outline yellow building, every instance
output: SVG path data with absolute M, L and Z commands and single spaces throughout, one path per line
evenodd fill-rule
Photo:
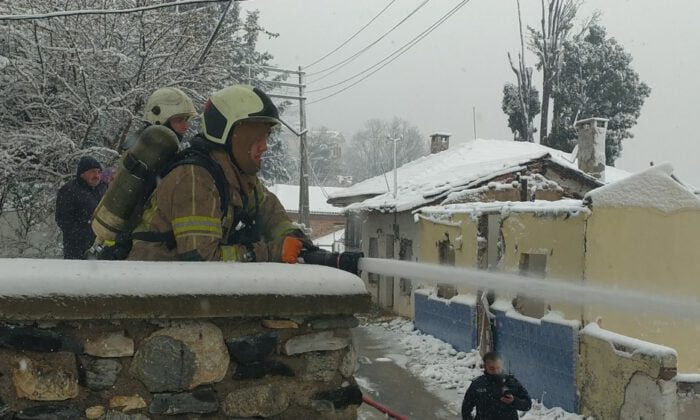
M 520 273 L 532 277 L 690 298 L 700 299 L 700 257 L 700 200 L 672 175 L 672 167 L 666 164 L 655 167 L 589 192 L 583 200 L 570 200 L 523 202 L 464 203 L 421 208 L 419 212 L 421 244 L 420 262 L 446 263 L 440 249 L 449 248 L 456 266 L 488 268 Z M 622 313 L 606 307 L 564 305 L 559 302 L 544 302 L 524 297 L 506 296 L 514 299 L 514 306 L 525 315 L 539 318 L 551 309 L 562 312 L 566 318 L 580 320 L 583 325 L 596 321 L 606 329 L 636 338 L 674 348 L 678 351 L 678 369 L 682 372 L 700 372 L 700 326 L 696 320 L 661 317 L 642 308 L 636 314 Z

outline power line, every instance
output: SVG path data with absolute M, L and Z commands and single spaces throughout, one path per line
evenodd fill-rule
M 78 10 L 55 12 L 40 14 L 12 15 L 0 15 L 0 21 L 5 20 L 27 20 L 44 19 L 56 17 L 83 15 L 96 15 L 132 13 L 157 9 L 161 8 L 195 4 L 200 3 L 218 3 L 232 0 L 185 0 L 183 1 L 167 3 L 116 10 L 112 9 L 96 9 Z M 245 0 L 233 0 L 236 2 L 247 1 Z
M 331 55 L 337 51 L 344 46 L 358 35 L 385 12 L 396 0 L 391 0 L 386 6 L 365 25 L 359 30 L 349 38 L 334 49 L 322 57 L 311 63 L 303 67 L 305 68 L 310 67 L 318 63 Z
M 406 48 L 410 48 L 418 42 L 426 35 L 438 26 L 453 14 L 460 8 L 470 0 L 468 0 L 463 4 L 459 4 L 449 12 L 422 32 L 405 44 L 375 64 L 348 78 L 328 86 L 307 91 L 309 93 L 317 92 L 329 89 L 338 86 L 356 78 L 364 74 L 388 60 Z M 420 37 L 421 39 L 415 40 Z
M 382 40 L 416 13 L 426 4 L 431 0 L 424 0 L 421 4 L 412 11 L 405 17 L 377 39 L 367 46 L 351 56 L 331 66 L 316 72 L 310 73 L 306 76 L 313 76 L 319 74 L 324 73 L 330 70 L 336 69 L 340 66 L 343 66 L 348 63 L 352 61 L 363 53 Z M 324 76 L 311 82 L 315 82 L 324 78 L 328 76 L 328 74 Z
M 398 58 L 418 43 L 453 15 L 471 0 L 464 0 L 444 15 L 437 21 L 406 44 L 393 52 L 389 55 L 372 66 L 359 73 L 354 76 L 336 84 L 322 89 L 318 89 L 314 90 L 317 91 L 336 86 L 352 79 L 368 71 L 384 62 L 385 63 L 357 81 L 331 94 L 316 100 L 308 102 L 308 105 L 319 102 L 339 94 L 363 81 L 377 72 Z

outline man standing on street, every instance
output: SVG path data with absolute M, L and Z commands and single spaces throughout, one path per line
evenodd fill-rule
M 483 355 L 484 374 L 473 381 L 466 392 L 462 406 L 462 420 L 518 420 L 518 411 L 529 411 L 532 405 L 530 397 L 524 387 L 511 375 L 504 375 L 502 371 L 502 360 L 499 354 L 495 352 L 490 352 Z M 472 417 L 472 410 L 476 406 L 476 417 Z
M 86 259 L 85 253 L 93 244 L 95 237 L 90 224 L 93 213 L 100 200 L 107 188 L 107 184 L 101 182 L 102 166 L 94 157 L 84 156 L 79 160 L 76 177 L 61 187 L 57 195 L 55 219 L 63 234 L 64 259 Z

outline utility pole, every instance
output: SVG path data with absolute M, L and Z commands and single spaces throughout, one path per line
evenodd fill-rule
M 305 111 L 306 99 L 304 96 L 304 73 L 300 65 L 298 68 L 300 112 L 300 177 L 299 200 L 299 213 L 298 222 L 310 229 L 309 191 L 308 178 L 308 165 L 306 149 L 306 109 Z
M 475 140 L 477 136 L 476 121 L 475 108 L 473 105 L 473 128 L 474 138 Z
M 308 176 L 308 166 L 306 148 L 306 112 L 305 107 L 306 103 L 304 78 L 305 74 L 299 66 L 297 70 L 282 69 L 274 67 L 249 65 L 250 69 L 254 67 L 267 71 L 288 74 L 296 74 L 298 77 L 298 83 L 283 82 L 279 81 L 253 79 L 249 74 L 250 83 L 256 81 L 286 87 L 298 88 L 298 96 L 293 95 L 275 94 L 268 94 L 269 97 L 292 100 L 298 100 L 300 105 L 300 131 L 295 130 L 294 127 L 284 124 L 287 128 L 300 138 L 300 177 L 299 200 L 299 211 L 298 222 L 305 225 L 306 228 L 310 228 Z

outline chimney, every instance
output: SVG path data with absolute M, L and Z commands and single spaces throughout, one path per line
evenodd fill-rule
M 577 121 L 575 127 L 578 137 L 578 166 L 581 171 L 585 172 L 603 182 L 605 181 L 606 156 L 605 147 L 605 141 L 608 119 L 600 118 L 591 118 L 583 120 Z
M 437 132 L 430 135 L 431 141 L 430 150 L 431 154 L 439 153 L 448 149 L 449 147 L 449 139 L 452 134 L 446 133 Z

